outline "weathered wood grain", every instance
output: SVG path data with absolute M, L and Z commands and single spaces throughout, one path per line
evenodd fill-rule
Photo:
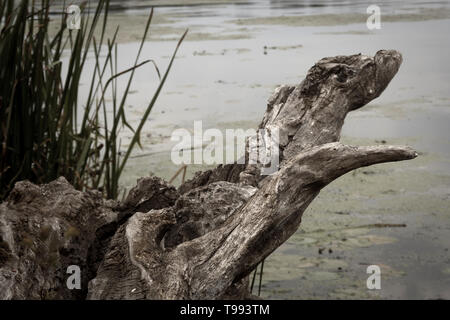
M 299 227 L 303 212 L 325 186 L 342 175 L 357 168 L 379 163 L 412 159 L 418 154 L 407 146 L 377 146 L 369 147 L 347 146 L 338 142 L 346 114 L 363 106 L 380 95 L 397 72 L 402 62 L 401 54 L 393 50 L 381 50 L 373 57 L 362 55 L 341 56 L 325 58 L 316 63 L 298 86 L 280 86 L 269 99 L 266 112 L 258 128 L 270 131 L 279 130 L 280 169 L 270 176 L 262 176 L 260 164 L 225 165 L 199 174 L 176 190 L 157 178 L 142 179 L 123 204 L 104 202 L 96 192 L 84 193 L 74 190 L 61 179 L 49 185 L 35 186 L 28 183 L 19 183 L 7 201 L 0 205 L 0 299 L 20 298 L 52 298 L 77 299 L 198 299 L 245 298 L 248 293 L 248 275 L 260 262 L 290 237 Z M 39 239 L 43 225 L 50 225 L 59 239 L 64 237 L 64 232 L 72 226 L 79 230 L 78 240 L 66 239 L 59 244 L 53 260 L 40 262 L 36 249 L 46 255 L 53 253 L 48 238 Z M 83 280 L 84 292 L 78 295 L 67 291 L 61 271 L 69 264 L 81 264 L 86 275 Z M 58 272 L 54 274 L 45 271 L 40 263 L 53 263 Z

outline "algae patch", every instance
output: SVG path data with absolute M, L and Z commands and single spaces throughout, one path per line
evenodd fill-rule
M 297 27 L 320 26 L 327 26 L 346 25 L 360 23 L 366 23 L 367 15 L 358 13 L 343 13 L 341 14 L 322 14 L 308 15 L 286 16 L 258 17 L 242 19 L 237 19 L 229 20 L 228 22 L 238 25 L 279 25 Z M 383 14 L 383 22 L 411 22 L 444 19 L 450 18 L 450 10 L 447 8 L 420 8 L 417 12 L 393 14 Z

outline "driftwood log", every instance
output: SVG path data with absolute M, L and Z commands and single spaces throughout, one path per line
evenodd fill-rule
M 361 107 L 380 95 L 397 72 L 402 60 L 400 52 L 381 50 L 373 58 L 362 54 L 323 58 L 310 69 L 305 79 L 298 86 L 280 86 L 270 98 L 260 128 L 280 130 L 280 168 L 274 175 L 262 176 L 257 165 L 226 165 L 198 174 L 177 189 L 156 177 L 141 179 L 123 203 L 104 200 L 99 192 L 76 192 L 63 177 L 47 185 L 36 186 L 28 182 L 18 182 L 6 202 L 0 204 L 0 299 L 199 299 L 248 298 L 248 274 L 266 257 L 290 237 L 299 227 L 303 212 L 324 186 L 350 170 L 378 163 L 411 159 L 417 156 L 416 152 L 408 147 L 384 146 L 360 147 L 344 145 L 338 142 L 346 114 Z M 68 265 L 78 265 L 82 272 L 81 290 L 69 290 L 66 285 Z

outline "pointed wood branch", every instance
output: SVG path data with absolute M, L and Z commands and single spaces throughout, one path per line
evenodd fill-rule
M 343 145 L 339 143 L 330 143 L 307 150 L 289 161 L 278 173 L 268 178 L 260 190 L 220 229 L 178 247 L 175 255 L 181 255 L 192 250 L 202 252 L 201 258 L 193 264 L 192 271 L 193 278 L 190 284 L 192 294 L 191 298 L 202 299 L 218 296 L 234 282 L 249 274 L 263 258 L 268 255 L 290 237 L 297 229 L 301 221 L 302 214 L 307 207 L 323 187 L 340 176 L 350 171 L 361 167 L 384 162 L 406 160 L 415 158 L 418 154 L 409 147 L 379 146 L 371 147 L 355 147 Z

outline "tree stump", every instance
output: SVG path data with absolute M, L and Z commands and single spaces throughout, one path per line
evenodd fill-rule
M 201 299 L 248 298 L 248 275 L 259 263 L 284 242 L 298 229 L 304 211 L 324 186 L 351 170 L 378 163 L 411 159 L 418 154 L 407 146 L 381 146 L 361 147 L 344 145 L 338 142 L 346 114 L 363 106 L 381 94 L 399 69 L 402 61 L 401 53 L 393 50 L 381 50 L 373 57 L 362 55 L 338 56 L 321 59 L 309 71 L 306 77 L 298 86 L 280 86 L 269 99 L 266 112 L 259 127 L 268 130 L 279 129 L 280 157 L 280 169 L 270 176 L 261 176 L 261 168 L 254 164 L 219 165 L 216 169 L 200 173 L 177 189 L 157 178 L 141 179 L 123 204 L 103 200 L 98 192 L 77 192 L 62 178 L 47 185 L 37 186 L 27 182 L 18 183 L 8 199 L 0 205 L 0 299 Z M 66 267 L 75 264 L 82 268 L 82 290 L 68 290 L 66 286 Z

